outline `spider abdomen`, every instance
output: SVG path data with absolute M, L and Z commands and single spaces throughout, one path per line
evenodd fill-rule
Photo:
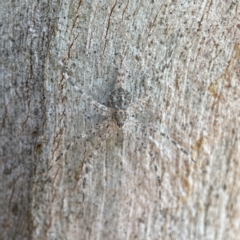
M 112 115 L 112 116 L 113 123 L 114 121 L 119 128 L 123 128 L 124 125 L 128 118 L 128 113 L 126 111 L 122 110 L 116 110 L 118 111 L 114 111 Z

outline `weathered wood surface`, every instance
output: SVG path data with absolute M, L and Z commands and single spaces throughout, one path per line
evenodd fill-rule
M 182 239 L 207 240 L 238 239 L 240 226 L 239 126 L 240 122 L 240 4 L 236 1 L 109 1 L 15 1 L 3 0 L 0 5 L 1 46 L 0 123 L 0 158 L 1 168 L 0 215 L 0 239 Z M 134 117 L 144 125 L 157 127 L 180 143 L 197 162 L 192 162 L 170 142 L 157 133 L 151 137 L 144 137 L 140 128 L 135 128 L 132 121 L 128 122 L 124 133 L 111 134 L 92 158 L 83 167 L 83 161 L 95 148 L 102 136 L 106 136 L 105 128 L 86 140 L 78 139 L 71 149 L 65 150 L 74 137 L 104 121 L 104 117 L 95 112 L 89 103 L 85 101 L 68 80 L 74 83 L 88 96 L 100 103 L 108 105 L 109 96 L 117 79 L 118 69 L 123 69 L 125 73 L 126 89 L 132 93 L 134 103 L 150 89 L 149 98 L 144 109 Z M 66 152 L 57 162 L 56 157 Z

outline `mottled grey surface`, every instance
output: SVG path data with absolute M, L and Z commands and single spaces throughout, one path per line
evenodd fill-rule
M 32 197 L 32 183 L 35 173 L 36 166 L 42 162 L 41 156 L 45 143 L 41 142 L 45 134 L 44 125 L 46 121 L 46 107 L 44 101 L 44 67 L 53 30 L 56 6 L 53 0 L 50 6 L 46 1 L 39 1 L 35 3 L 31 1 L 12 1 L 4 0 L 0 2 L 0 239 L 12 239 L 16 240 L 31 239 L 33 228 L 31 203 Z
M 2 184 L 0 193 L 1 209 L 1 232 L 4 239 L 52 239 L 176 239 L 212 240 L 238 239 L 240 226 L 239 201 L 239 159 L 240 87 L 239 82 L 240 70 L 240 14 L 238 2 L 208 1 L 87 1 L 72 1 L 29 3 L 1 2 L 1 81 L 1 134 L 0 151 Z M 104 108 L 97 112 L 90 99 L 109 107 L 109 97 L 117 80 L 119 69 L 124 73 L 124 88 L 131 93 L 133 104 L 146 95 L 150 97 L 141 104 L 135 104 L 132 112 L 134 116 L 126 122 L 123 130 L 118 130 L 112 121 L 92 134 L 88 133 L 85 138 L 73 138 L 91 129 L 98 123 L 100 127 L 107 117 L 99 114 L 105 112 Z M 161 136 L 160 131 L 164 132 L 192 154 L 193 162 L 167 139 Z M 140 122 L 143 126 L 158 128 L 159 132 L 150 135 L 141 127 Z M 81 90 L 76 91 L 75 85 Z

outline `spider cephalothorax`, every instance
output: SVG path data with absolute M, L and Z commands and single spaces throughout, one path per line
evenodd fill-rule
M 119 128 L 123 128 L 124 124 L 126 121 L 128 117 L 128 113 L 126 111 L 122 110 L 117 110 L 119 111 L 114 111 L 112 115 L 112 118 L 115 123 L 116 123 Z
M 126 110 L 129 106 L 131 102 L 131 94 L 126 90 L 121 87 L 116 89 L 111 93 L 110 98 L 110 105 L 116 110 Z

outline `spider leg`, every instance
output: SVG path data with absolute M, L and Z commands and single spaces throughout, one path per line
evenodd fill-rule
M 168 136 L 168 135 L 160 131 L 159 129 L 150 127 L 149 129 L 151 133 L 159 132 L 161 136 L 167 139 L 179 150 L 186 155 L 187 155 L 187 156 L 192 162 L 196 163 L 196 161 L 191 157 L 192 153 L 190 151 L 190 153 L 185 150 L 179 143 L 172 138 Z M 150 138 L 151 140 L 151 137 Z
M 103 122 L 104 123 L 97 124 L 97 126 L 95 128 L 88 131 L 84 132 L 78 136 L 74 136 L 70 143 L 67 146 L 55 159 L 53 163 L 47 170 L 44 175 L 46 176 L 48 172 L 49 172 L 56 162 L 60 160 L 73 146 L 76 142 L 82 138 L 88 137 L 88 136 L 93 134 L 98 131 L 107 127 L 108 128 L 110 120 L 108 119 Z M 104 134 L 104 136 L 101 136 L 101 138 L 103 141 L 104 142 L 108 136 L 106 138 Z M 96 148 L 94 149 L 98 149 L 100 148 Z
M 94 134 L 98 131 L 108 126 L 110 121 L 112 120 L 109 117 L 108 119 L 104 121 L 99 124 L 97 123 L 95 127 L 85 132 L 83 132 L 79 135 L 81 136 L 77 136 L 75 137 L 79 139 L 81 138 L 85 138 L 89 136 L 89 135 L 93 135 Z
M 101 104 L 94 100 L 89 96 L 87 95 L 77 86 L 69 79 L 68 78 L 69 83 L 73 86 L 75 90 L 79 92 L 81 95 L 82 99 L 90 103 L 90 104 L 96 112 L 97 112 L 102 115 L 106 116 L 110 116 L 111 111 L 110 110 L 109 108 Z
M 191 154 L 184 149 L 181 145 L 172 138 L 167 135 L 159 130 L 158 128 L 149 127 L 149 131 L 152 133 L 156 133 L 156 132 L 160 133 L 161 136 L 167 139 L 174 145 L 175 145 L 175 147 L 186 155 L 189 159 L 195 163 L 197 162 L 190 156 L 193 154 Z M 151 136 L 148 138 L 152 139 Z
M 78 171 L 78 176 L 80 177 L 76 178 L 79 180 L 76 183 L 75 188 L 77 187 L 78 183 L 82 178 L 84 169 L 88 167 L 86 167 L 86 165 L 90 160 L 98 151 L 102 146 L 107 139 L 114 133 L 115 133 L 110 126 L 111 125 L 108 125 L 106 131 L 105 130 L 104 134 L 100 135 L 93 149 L 90 153 L 86 153 L 84 156 L 82 162 L 81 160 L 80 169 Z M 83 187 L 84 187 L 86 183 L 86 179 L 84 177 L 83 179 Z M 87 173 L 87 168 L 86 170 Z
M 151 92 L 151 88 L 149 89 L 148 89 L 146 93 L 135 101 L 136 102 L 132 103 L 128 109 L 128 111 L 130 114 L 135 113 L 133 114 L 139 113 L 143 111 L 143 109 L 150 98 L 151 97 L 150 92 Z
M 90 136 L 94 134 L 98 131 L 108 126 L 109 125 L 109 121 L 111 120 L 108 119 L 103 122 L 99 124 L 95 124 L 97 125 L 92 129 L 88 130 L 89 131 L 83 132 L 79 135 L 81 136 L 74 136 L 72 141 L 68 144 L 65 150 L 59 155 L 58 156 L 55 160 L 56 161 L 58 161 L 61 157 L 65 155 L 68 150 L 74 145 L 76 141 L 82 138 L 85 138 Z
M 118 72 L 117 77 L 114 88 L 116 89 L 120 87 L 126 88 L 125 87 L 126 83 L 125 80 L 126 71 L 125 73 L 124 69 L 119 69 Z
M 175 147 L 186 155 L 187 155 L 189 159 L 195 163 L 197 162 L 190 156 L 193 154 L 191 154 L 184 149 L 179 143 L 172 138 L 167 135 L 168 134 L 163 133 L 160 129 L 150 126 L 145 126 L 142 124 L 137 122 L 136 120 L 132 120 L 132 121 L 136 121 L 135 122 L 137 126 L 138 127 L 143 130 L 149 132 L 150 134 L 153 133 L 160 133 L 160 135 L 168 140 L 174 145 L 175 145 Z M 149 139 L 153 140 L 151 136 L 149 136 Z M 141 144 L 142 145 L 144 145 L 143 141 Z M 147 136 L 147 132 L 146 134 L 145 138 Z

